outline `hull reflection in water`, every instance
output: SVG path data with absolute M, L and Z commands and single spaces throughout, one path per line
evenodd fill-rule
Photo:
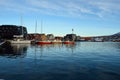
M 21 58 L 26 56 L 27 54 L 27 49 L 29 45 L 30 47 L 30 44 L 10 44 L 9 43 L 2 45 L 2 47 L 0 49 L 0 56 L 5 56 L 10 58 L 14 58 L 21 57 Z

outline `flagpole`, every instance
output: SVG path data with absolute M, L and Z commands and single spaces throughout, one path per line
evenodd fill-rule
M 72 35 L 74 33 L 74 29 L 72 29 Z

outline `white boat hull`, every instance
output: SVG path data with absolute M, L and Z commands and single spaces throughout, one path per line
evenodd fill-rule
M 29 40 L 25 40 L 21 41 L 9 41 L 13 44 L 30 44 L 32 42 Z

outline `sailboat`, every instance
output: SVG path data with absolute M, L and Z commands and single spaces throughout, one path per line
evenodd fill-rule
M 31 42 L 31 40 L 27 40 L 23 39 L 23 35 L 14 35 L 15 39 L 10 41 L 12 44 L 30 44 Z
M 36 44 L 41 45 L 48 44 L 52 44 L 52 42 L 48 40 L 47 41 L 45 40 L 39 40 L 41 41 L 36 41 Z M 42 20 L 41 22 L 41 34 L 42 34 Z M 37 27 L 37 22 L 36 25 Z M 42 36 L 42 35 L 41 35 L 41 36 Z
M 22 37 L 24 37 L 24 32 L 23 34 L 24 30 L 23 32 L 22 19 L 22 15 L 21 18 L 21 28 L 22 34 L 20 35 L 14 35 L 15 39 L 10 41 L 10 43 L 15 44 L 30 44 L 31 42 L 31 40 L 26 40 Z

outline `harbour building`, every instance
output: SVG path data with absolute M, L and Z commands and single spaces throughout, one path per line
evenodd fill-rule
M 76 39 L 76 34 L 67 34 L 64 38 L 65 41 L 69 40 L 70 41 L 75 41 Z
M 5 39 L 13 39 L 14 37 L 14 35 L 23 35 L 23 38 L 26 38 L 27 36 L 27 31 L 26 27 L 22 26 L 12 25 L 0 25 L 0 38 Z

